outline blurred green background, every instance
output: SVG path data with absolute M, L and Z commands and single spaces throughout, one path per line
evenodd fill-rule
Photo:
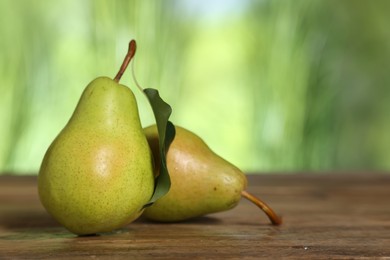
M 33 174 L 37 172 L 46 149 L 70 117 L 85 86 L 94 78 L 103 75 L 114 77 L 123 59 L 130 39 L 137 39 L 138 47 L 135 62 L 135 72 L 140 85 L 159 89 L 162 96 L 173 108 L 172 122 L 194 131 L 204 139 L 212 149 L 247 172 L 344 171 L 390 171 L 390 72 L 390 1 L 312 0 L 269 1 L 263 0 L 176 1 L 62 0 L 0 1 L 0 172 Z M 120 81 L 133 89 L 137 96 L 143 125 L 153 124 L 153 115 L 145 98 L 135 87 L 129 70 Z

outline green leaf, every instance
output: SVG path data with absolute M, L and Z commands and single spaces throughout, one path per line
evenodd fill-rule
M 143 89 L 143 91 L 148 99 L 153 111 L 155 118 L 159 136 L 159 149 L 161 161 L 161 166 L 159 174 L 155 181 L 155 188 L 153 196 L 145 207 L 152 205 L 156 201 L 163 196 L 169 191 L 171 184 L 168 169 L 167 170 L 166 155 L 167 151 L 175 136 L 175 128 L 172 122 L 169 121 L 169 118 L 172 112 L 172 108 L 159 96 L 159 92 L 155 89 L 149 88 Z

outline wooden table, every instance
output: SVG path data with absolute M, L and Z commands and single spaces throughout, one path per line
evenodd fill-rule
M 196 258 L 286 258 L 327 259 L 332 258 L 343 259 L 375 257 L 385 257 L 390 259 L 390 175 L 368 174 L 320 174 L 261 175 L 249 176 L 249 191 L 262 198 L 283 216 L 284 224 L 278 227 L 270 225 L 264 213 L 244 199 L 235 209 L 186 222 L 173 224 L 165 224 L 153 223 L 140 219 L 120 231 L 106 235 L 90 237 L 76 237 L 57 224 L 46 212 L 40 204 L 37 194 L 35 177 L 16 177 L 4 176 L 0 177 L 0 259 L 109 259 L 156 258 L 174 259 L 187 257 Z

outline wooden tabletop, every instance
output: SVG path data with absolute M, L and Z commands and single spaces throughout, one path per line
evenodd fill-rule
M 244 200 L 234 209 L 181 223 L 171 224 L 153 223 L 140 219 L 121 230 L 107 235 L 84 237 L 78 237 L 70 233 L 58 224 L 48 215 L 39 202 L 36 189 L 36 177 L 22 177 L 0 176 L 0 259 L 131 259 L 156 258 L 174 259 L 187 257 L 216 259 L 221 258 L 267 258 L 328 259 L 332 258 L 343 259 L 390 257 L 390 175 L 368 174 L 320 174 L 258 175 L 249 175 L 249 191 L 265 200 L 276 211 L 283 216 L 284 223 L 280 226 L 272 226 L 262 212 L 255 206 Z

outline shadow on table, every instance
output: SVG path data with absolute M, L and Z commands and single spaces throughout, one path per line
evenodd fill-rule
M 142 216 L 140 218 L 135 221 L 135 223 L 152 224 L 163 224 L 167 225 L 171 224 L 178 225 L 189 225 L 187 224 L 196 225 L 205 225 L 209 224 L 210 225 L 214 225 L 222 223 L 222 220 L 218 218 L 209 216 L 201 216 L 178 222 L 167 222 L 155 221 L 149 220 Z

